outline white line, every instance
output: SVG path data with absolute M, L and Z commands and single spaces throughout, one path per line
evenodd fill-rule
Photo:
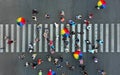
M 56 40 L 55 45 L 56 43 L 55 47 L 56 45 L 55 49 L 57 53 L 59 50 L 59 27 L 56 27 Z
M 53 24 L 50 24 L 50 39 L 53 40 Z
M 120 52 L 120 24 L 117 24 L 117 52 Z
M 6 31 L 6 36 L 9 36 L 9 32 L 8 34 L 9 30 L 9 25 L 7 23 L 5 26 L 6 28 L 5 33 Z M 6 44 L 6 49 L 5 47 L 7 53 L 8 51 L 9 53 L 9 46 L 7 42 L 9 41 L 7 39 Z
M 98 38 L 97 39 L 98 35 L 98 24 L 94 24 L 94 40 L 95 46 L 97 43 L 96 41 Z
M 77 34 L 78 40 L 79 38 L 79 44 L 78 42 L 79 47 L 81 47 L 80 38 L 81 40 L 81 35 L 79 34 Z M 81 24 L 78 24 L 77 27 L 77 32 L 81 32 Z
M 70 38 L 67 38 L 68 43 L 69 41 L 67 48 L 66 47 L 64 51 L 67 53 L 67 49 L 69 53 L 70 49 Z M 69 24 L 65 25 L 67 26 L 66 29 L 67 27 L 70 32 L 70 25 Z
M 105 33 L 106 31 L 106 37 L 105 35 L 106 39 L 105 38 L 106 45 L 105 43 L 106 47 L 105 49 L 106 51 L 104 52 L 108 52 L 109 48 L 109 24 L 105 24 L 106 28 L 105 31 L 106 29 Z M 103 44 L 103 46 L 104 46 L 104 45 Z
M 60 39 L 61 44 L 60 47 L 61 45 L 61 50 L 59 51 L 64 52 L 64 44 L 62 39 L 63 37 L 64 36 L 60 35 L 61 37 L 61 41 Z M 60 26 L 62 31 L 63 27 L 64 29 L 64 24 L 62 24 Z
M 33 33 L 34 31 L 33 41 L 35 41 L 36 37 L 36 26 L 38 25 L 34 24 L 34 28 Z M 36 44 L 38 43 L 34 42 L 34 52 L 38 51 L 36 49 Z
M 90 42 L 92 42 L 92 24 L 89 24 L 90 28 L 89 32 L 89 36 L 88 37 Z M 89 45 L 89 49 L 92 49 L 92 47 L 93 46 Z
M 43 37 L 42 33 L 42 29 L 43 29 L 42 24 L 39 24 L 39 25 L 41 28 L 39 31 L 39 39 L 40 37 L 39 46 L 39 52 L 42 52 L 42 37 Z
M 21 40 L 20 39 L 20 26 L 17 25 L 17 33 L 16 31 L 17 35 L 16 38 L 17 36 L 16 40 L 16 44 L 17 48 L 16 46 L 16 52 L 19 52 L 20 51 L 20 47 L 19 44 Z
M 3 24 L 0 24 L 0 48 L 3 48 Z M 3 49 L 0 49 L 0 53 L 4 52 L 3 51 Z
M 103 40 L 103 24 L 100 24 L 100 39 Z M 100 47 L 100 52 L 103 52 L 103 46 L 105 45 L 101 46 Z M 104 43 L 103 42 L 103 44 L 104 44 Z
M 72 46 L 72 52 L 76 51 L 75 50 L 75 35 L 72 35 L 72 44 L 71 42 Z M 72 31 L 75 31 L 75 26 L 72 26 Z
M 111 52 L 114 52 L 114 39 L 115 41 L 114 32 L 114 27 L 115 29 L 114 24 L 111 24 L 111 37 L 110 35 L 111 39 Z
M 11 24 L 11 31 L 10 29 L 11 33 L 11 39 L 14 40 L 14 31 L 15 33 L 14 28 L 14 24 Z M 11 46 L 11 52 L 14 52 L 14 43 L 12 43 Z
M 86 52 L 86 41 L 85 43 L 86 37 L 86 24 L 83 24 L 83 33 L 84 31 L 83 40 L 83 52 Z
M 25 52 L 26 40 L 25 41 L 26 35 L 26 25 L 22 27 L 22 52 Z
M 31 24 L 28 24 L 28 45 L 31 41 Z
M 45 47 L 44 45 L 45 49 L 44 51 L 47 52 L 48 50 L 48 43 L 46 39 L 45 40 Z M 45 24 L 45 28 L 48 28 L 48 24 Z

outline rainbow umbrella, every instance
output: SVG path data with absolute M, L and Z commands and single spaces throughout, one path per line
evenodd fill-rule
M 104 0 L 100 0 L 97 2 L 97 6 L 102 9 L 106 8 L 106 1 Z
M 81 59 L 82 59 L 83 55 L 81 51 L 82 50 L 77 50 L 73 53 L 73 57 L 78 60 Z
M 20 18 L 16 18 L 18 19 L 16 20 L 18 25 L 21 27 L 24 25 L 25 25 L 26 22 L 24 18 L 22 17 L 18 17 Z
M 63 35 L 63 37 L 69 37 L 70 33 L 68 29 L 67 28 L 63 28 L 61 31 L 61 35 Z
M 56 75 L 56 72 L 50 69 L 47 74 L 48 75 Z

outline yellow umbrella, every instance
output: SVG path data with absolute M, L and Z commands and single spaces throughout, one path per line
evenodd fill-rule
M 79 55 L 77 54 L 73 54 L 74 58 L 77 59 L 79 58 Z
M 98 1 L 97 5 L 100 6 L 102 5 L 102 2 L 100 1 Z
M 18 19 L 17 17 L 17 22 L 20 22 L 22 18 L 23 17 L 19 17 Z
M 64 30 L 61 30 L 61 33 L 62 35 L 66 33 L 65 32 Z

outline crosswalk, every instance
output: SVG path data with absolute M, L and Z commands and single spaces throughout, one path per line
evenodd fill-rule
M 86 30 L 86 24 L 78 24 L 75 26 L 70 26 L 67 24 L 59 24 L 59 27 L 55 27 L 55 25 L 53 24 L 38 24 L 40 25 L 34 24 L 29 24 L 22 26 L 24 27 L 19 27 L 18 25 L 14 24 L 0 24 L 0 53 L 2 53 L 7 52 L 5 53 L 11 52 L 9 53 L 18 52 L 28 52 L 28 46 L 30 42 L 34 42 L 37 36 L 40 40 L 40 41 L 35 43 L 34 46 L 34 52 L 49 52 L 50 50 L 50 48 L 47 41 L 43 36 L 43 35 L 47 28 L 48 32 L 48 37 L 52 40 L 54 41 L 55 51 L 58 52 L 65 52 L 65 48 L 64 43 L 62 39 L 63 37 L 60 33 L 61 30 L 65 27 L 66 27 L 71 31 L 75 31 L 76 33 L 76 34 L 71 36 L 71 38 L 67 38 L 67 41 L 69 41 L 69 45 L 67 47 L 68 48 L 70 52 L 74 52 L 76 48 L 75 45 L 75 38 L 77 38 L 81 41 L 78 42 L 78 44 L 83 52 L 88 52 L 86 51 L 92 47 L 90 45 L 89 48 L 86 44 L 85 40 L 89 40 L 91 42 L 95 44 L 97 44 L 96 40 L 98 39 L 102 39 L 104 41 L 103 46 L 102 44 L 98 50 L 98 52 L 120 52 L 120 23 L 115 24 L 111 23 L 113 24 L 89 24 L 89 30 Z M 15 40 L 15 42 L 10 45 L 8 45 L 6 39 L 5 41 L 5 36 L 8 36 L 11 40 Z M 84 34 L 78 34 L 78 32 L 82 32 L 83 30 Z M 41 27 L 38 31 L 37 28 L 39 26 Z

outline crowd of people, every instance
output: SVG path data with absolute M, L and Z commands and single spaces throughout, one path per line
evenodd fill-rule
M 43 61 L 45 60 L 40 58 L 36 59 L 37 55 L 38 54 L 33 52 L 34 50 L 34 45 L 36 45 L 36 42 L 42 41 L 38 38 L 40 37 L 35 37 L 37 38 L 33 41 L 35 42 L 30 42 L 28 46 L 29 53 L 31 54 L 31 59 L 32 57 L 33 62 L 27 62 L 25 63 L 25 67 L 29 67 L 30 66 L 34 69 L 38 68 L 37 67 L 37 66 L 42 65 L 43 62 L 47 62 L 52 63 L 55 65 L 57 70 L 59 70 L 63 68 L 64 67 L 65 67 L 69 70 L 74 71 L 76 68 L 76 66 L 68 61 L 65 61 L 63 56 L 55 57 L 53 57 L 55 53 L 55 47 L 54 45 L 55 41 L 50 39 L 49 36 L 49 30 L 50 29 L 46 28 L 44 33 L 43 34 L 43 38 L 47 40 L 48 45 L 50 48 L 49 53 L 50 51 L 50 55 L 48 55 L 46 56 L 48 61 Z M 104 43 L 103 39 L 96 39 L 96 45 L 95 43 L 94 45 L 95 42 L 93 42 L 88 39 L 85 39 L 87 40 L 83 40 L 85 41 L 87 46 L 91 46 L 91 48 L 86 51 L 91 54 L 92 57 L 91 58 L 95 64 L 100 65 L 98 64 L 99 60 L 96 55 L 98 52 L 99 47 L 103 45 Z M 75 16 L 75 20 L 82 20 L 86 26 L 86 31 L 87 29 L 88 33 L 91 28 L 92 27 L 88 24 L 90 24 L 92 19 L 94 18 L 94 14 L 93 13 L 89 13 L 91 14 L 88 14 L 88 18 L 87 19 L 83 19 L 83 15 L 80 14 Z M 81 35 L 81 36 L 84 35 L 84 32 L 81 31 L 81 32 L 70 31 L 70 33 L 69 37 L 64 37 L 63 35 L 63 39 L 62 39 L 64 43 L 65 48 L 65 52 L 68 53 L 70 52 L 68 48 L 67 50 L 68 44 L 69 46 L 69 41 L 66 39 L 71 39 L 72 36 L 76 34 Z M 89 75 L 89 74 L 86 67 L 87 66 L 84 59 L 80 60 L 79 61 L 80 72 L 83 74 L 81 75 Z M 37 31 L 38 31 L 42 28 L 41 27 L 38 23 L 37 20 L 38 22 L 37 16 L 39 13 L 40 12 L 36 9 L 33 9 L 32 12 L 32 17 L 33 21 L 34 21 L 38 24 L 36 30 Z M 59 16 L 59 21 L 63 23 L 66 21 L 65 18 L 66 17 L 65 14 L 64 10 L 61 10 L 59 14 L 60 18 Z M 79 38 L 75 38 L 75 47 L 76 49 L 80 49 L 81 48 L 79 44 L 80 40 Z M 99 69 L 97 66 L 96 71 L 102 75 L 106 75 L 106 73 L 104 69 L 100 68 Z M 71 25 L 71 27 L 76 25 L 76 22 L 72 20 L 69 20 L 68 23 L 70 27 Z M 24 60 L 25 56 L 25 54 L 22 54 L 18 57 L 23 60 Z M 45 18 L 48 19 L 50 19 L 51 18 L 50 14 L 45 14 Z M 54 27 L 59 28 L 59 24 L 55 22 L 54 23 Z M 15 41 L 9 40 L 7 37 L 6 40 L 8 40 L 8 44 L 10 44 L 14 42 Z M 42 75 L 42 70 L 41 70 L 37 73 L 40 75 Z M 66 75 L 66 72 L 62 72 L 61 75 Z M 103 8 L 101 8 L 96 6 L 96 8 L 99 10 Z M 61 65 L 61 63 L 65 63 L 65 65 Z M 58 38 L 60 37 L 55 37 Z

